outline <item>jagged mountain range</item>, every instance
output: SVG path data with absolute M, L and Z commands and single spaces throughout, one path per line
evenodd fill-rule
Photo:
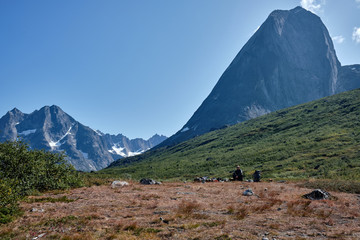
M 76 169 L 84 171 L 95 171 L 106 167 L 112 162 L 120 158 L 137 155 L 155 146 L 165 140 L 166 136 L 155 135 L 147 140 L 139 138 L 131 140 L 122 134 L 115 135 L 105 134 L 99 131 L 96 131 L 80 123 L 64 112 L 60 107 L 54 105 L 52 106 L 46 106 L 29 114 L 26 114 L 15 108 L 4 115 L 0 120 L 0 141 L 3 142 L 7 140 L 14 140 L 20 137 L 34 149 L 43 149 L 57 152 L 64 151 L 68 157 L 68 160 Z
M 248 120 L 274 111 L 360 87 L 360 65 L 342 66 L 337 58 L 332 40 L 327 29 L 318 16 L 300 7 L 289 10 L 274 10 L 266 20 L 243 47 L 223 74 L 212 91 L 181 130 L 157 146 L 171 146 L 210 131 Z

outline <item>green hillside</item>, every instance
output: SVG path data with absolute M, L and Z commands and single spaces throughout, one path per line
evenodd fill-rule
M 144 177 L 148 177 L 160 179 L 190 179 L 197 176 L 229 177 L 232 170 L 239 164 L 249 178 L 255 169 L 262 171 L 262 176 L 270 178 L 305 179 L 309 177 L 321 178 L 354 179 L 360 180 L 360 89 L 357 89 L 308 103 L 285 109 L 223 129 L 211 132 L 172 147 L 163 148 L 147 152 L 141 155 L 116 161 L 109 168 L 102 170 L 97 174 L 107 174 L 138 179 Z

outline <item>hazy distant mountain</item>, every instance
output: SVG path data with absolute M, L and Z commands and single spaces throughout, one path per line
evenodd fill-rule
M 29 114 L 24 114 L 16 108 L 10 111 L 0 119 L 0 141 L 14 140 L 19 136 L 29 143 L 32 148 L 37 149 L 42 149 L 54 151 L 65 151 L 69 158 L 69 162 L 74 165 L 76 169 L 85 171 L 98 170 L 107 166 L 115 160 L 123 157 L 132 156 L 143 152 L 153 147 L 167 138 L 164 136 L 155 135 L 147 141 L 139 138 L 131 140 L 121 134 L 117 135 L 103 134 L 79 123 L 57 106 L 46 106 Z
M 307 102 L 340 92 L 360 87 L 360 65 L 345 66 L 341 67 L 336 55 L 332 41 L 327 29 L 318 16 L 300 7 L 289 10 L 279 10 L 273 11 L 261 26 L 244 46 L 223 74 L 212 91 L 182 129 L 158 146 L 172 145 L 205 133 L 217 129 L 263 115 L 276 110 Z

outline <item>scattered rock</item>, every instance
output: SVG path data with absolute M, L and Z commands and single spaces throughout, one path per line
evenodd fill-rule
M 125 181 L 113 181 L 111 185 L 112 189 L 113 188 L 128 186 L 129 184 L 129 183 Z
M 315 190 L 310 193 L 303 195 L 303 199 L 304 198 L 312 200 L 321 200 L 330 199 L 331 197 L 331 195 L 327 192 L 323 190 L 319 189 L 317 189 Z
M 227 182 L 230 180 L 227 178 L 210 178 L 206 176 L 202 177 L 196 177 L 194 180 L 194 182 L 203 182 L 201 183 L 210 182 Z
M 32 208 L 30 211 L 31 212 L 40 212 L 41 213 L 46 211 L 43 209 Z
M 160 221 L 166 224 L 169 224 L 169 220 L 164 219 L 161 217 L 160 216 Z
M 45 236 L 46 233 L 43 233 L 41 234 L 36 237 L 32 238 L 34 240 L 41 238 L 41 237 Z
M 140 184 L 149 185 L 159 185 L 163 183 L 159 182 L 158 182 L 152 179 L 148 179 L 144 178 L 140 180 Z
M 250 196 L 254 195 L 254 193 L 250 187 L 249 189 L 248 189 L 243 192 L 243 196 Z

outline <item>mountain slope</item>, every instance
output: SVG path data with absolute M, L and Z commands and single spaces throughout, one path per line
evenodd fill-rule
M 212 91 L 182 129 L 158 146 L 170 146 L 183 141 L 210 131 L 251 119 L 279 109 L 307 102 L 340 92 L 360 87 L 360 76 L 351 73 L 351 79 L 347 75 L 347 68 L 342 68 L 337 58 L 331 38 L 325 26 L 319 17 L 300 7 L 290 10 L 277 10 L 271 13 L 267 19 L 244 46 L 223 74 Z
M 42 149 L 59 152 L 64 150 L 68 156 L 68 160 L 77 170 L 89 171 L 102 169 L 115 160 L 123 157 L 132 156 L 143 152 L 153 147 L 167 137 L 156 135 L 148 140 L 138 139 L 131 140 L 120 134 L 116 136 L 99 132 L 92 129 L 78 122 L 57 106 L 46 106 L 29 114 L 24 114 L 16 108 L 10 111 L 0 119 L 0 141 L 14 140 L 19 136 L 29 143 L 32 148 L 37 149 Z
M 122 159 L 112 163 L 109 168 L 103 170 L 98 173 L 121 175 L 130 173 L 134 178 L 149 177 L 172 179 L 184 179 L 199 176 L 214 176 L 229 177 L 229 171 L 233 170 L 236 165 L 241 165 L 248 177 L 256 169 L 261 170 L 265 177 L 298 178 L 318 177 L 325 178 L 341 178 L 360 179 L 360 89 L 358 89 L 274 112 L 224 129 L 211 132 L 170 147 L 164 147 L 152 150 L 138 156 Z

